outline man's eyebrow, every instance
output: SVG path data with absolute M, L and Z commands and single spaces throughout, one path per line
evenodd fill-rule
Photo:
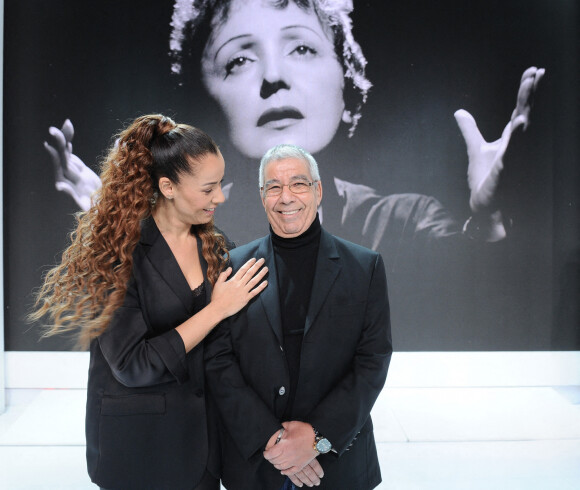
M 295 175 L 291 177 L 290 176 L 290 181 L 294 181 L 303 180 L 309 181 L 310 179 L 311 178 L 306 175 Z M 282 182 L 278 179 L 271 179 L 267 181 L 266 180 L 265 185 L 267 185 L 271 183 L 278 183 Z

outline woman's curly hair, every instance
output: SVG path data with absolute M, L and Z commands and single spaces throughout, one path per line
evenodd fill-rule
M 61 262 L 45 274 L 43 284 L 37 293 L 33 312 L 28 315 L 29 321 L 37 321 L 46 316 L 51 320 L 45 327 L 44 336 L 70 332 L 77 333 L 77 346 L 84 348 L 106 330 L 116 309 L 123 303 L 132 271 L 133 252 L 140 238 L 141 221 L 150 216 L 158 194 L 158 179 L 164 176 L 178 184 L 180 175 L 195 172 L 195 164 L 199 158 L 209 153 L 218 154 L 219 148 L 205 132 L 191 126 L 178 124 L 163 115 L 146 115 L 138 118 L 118 135 L 118 139 L 102 163 L 100 176 L 102 185 L 95 195 L 90 210 L 76 214 L 76 228 L 70 235 L 71 242 L 62 255 Z M 225 238 L 217 232 L 212 222 L 193 226 L 202 241 L 202 254 L 208 264 L 208 279 L 214 285 L 227 259 Z

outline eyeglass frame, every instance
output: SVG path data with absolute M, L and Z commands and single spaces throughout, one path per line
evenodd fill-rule
M 298 181 L 292 182 L 288 184 L 273 184 L 280 187 L 280 191 L 279 194 L 269 195 L 267 193 L 268 189 L 266 189 L 266 186 L 261 186 L 260 189 L 264 196 L 269 197 L 279 197 L 283 192 L 283 187 L 288 187 L 289 191 L 297 195 L 304 194 L 309 191 L 307 189 L 303 192 L 296 192 L 292 190 L 292 186 L 299 184 L 307 185 L 309 189 L 315 184 L 321 181 L 318 180 L 311 181 Z

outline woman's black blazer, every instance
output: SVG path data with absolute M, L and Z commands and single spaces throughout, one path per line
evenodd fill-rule
M 89 474 L 93 482 L 106 489 L 194 489 L 207 469 L 218 478 L 219 474 L 219 445 L 211 408 L 206 405 L 206 391 L 204 383 L 203 342 L 186 354 L 183 342 L 174 328 L 192 316 L 192 292 L 171 251 L 151 217 L 143 222 L 140 240 L 134 252 L 133 274 L 123 305 L 116 312 L 109 328 L 91 344 L 86 417 L 87 459 Z M 200 253 L 206 291 L 206 303 L 211 299 L 211 286 L 207 279 L 207 264 Z M 198 236 L 198 250 L 201 250 L 201 241 Z

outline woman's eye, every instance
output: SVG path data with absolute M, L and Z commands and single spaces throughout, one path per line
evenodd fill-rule
M 304 44 L 301 44 L 294 48 L 291 54 L 295 53 L 296 54 L 300 56 L 312 55 L 317 54 L 317 51 L 309 46 Z
M 254 61 L 249 58 L 245 56 L 237 56 L 228 62 L 225 67 L 226 71 L 226 75 L 229 75 L 238 71 L 243 67 Z

